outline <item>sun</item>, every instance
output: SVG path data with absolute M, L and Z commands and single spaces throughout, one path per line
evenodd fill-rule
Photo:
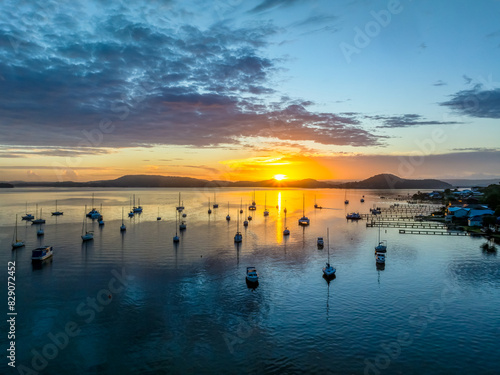
M 282 174 L 275 174 L 273 178 L 278 181 L 279 181 L 283 180 L 287 178 L 286 175 Z

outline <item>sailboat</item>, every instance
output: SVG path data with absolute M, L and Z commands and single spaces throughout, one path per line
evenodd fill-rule
M 129 198 L 130 212 L 128 214 L 129 217 L 133 217 L 134 215 L 134 213 L 132 205 L 132 199 L 130 196 Z
M 231 217 L 230 219 L 229 210 L 229 201 L 228 203 L 228 213 L 226 217 L 226 220 L 229 221 L 230 221 Z
M 44 224 L 46 220 L 42 219 L 42 207 L 40 210 L 40 216 L 34 220 L 32 220 L 32 224 Z M 38 215 L 38 203 L 36 206 L 36 215 Z
M 212 211 L 210 207 L 210 198 L 208 198 L 208 214 L 211 214 L 212 212 Z
M 22 215 L 22 220 L 31 221 L 31 220 L 35 218 L 34 217 L 32 214 L 28 213 L 28 206 L 26 201 L 26 213 L 23 217 Z
M 39 237 L 44 235 L 44 231 L 43 226 L 42 224 L 39 229 L 37 231 L 37 236 Z
M 184 208 L 181 204 L 181 194 L 179 191 L 179 205 L 176 207 L 177 211 L 181 212 Z
M 59 211 L 58 212 L 57 205 L 57 199 L 55 203 L 56 208 L 55 212 L 51 212 L 52 215 L 54 216 L 58 216 L 63 215 L 63 212 Z
M 322 209 L 322 206 L 319 206 L 316 202 L 316 194 L 315 197 L 315 201 L 314 208 L 317 209 Z
M 126 227 L 124 223 L 124 210 L 122 206 L 122 223 L 120 227 L 120 230 L 121 232 L 126 231 Z
M 302 225 L 306 226 L 310 224 L 310 222 L 309 218 L 305 216 L 305 194 L 303 194 L 303 217 L 300 218 L 298 222 L 300 224 L 298 225 Z
M 92 193 L 92 208 L 86 215 L 86 216 L 91 218 L 94 219 L 99 217 L 99 211 L 97 211 L 94 207 L 94 193 Z
M 327 228 L 327 240 L 328 258 L 328 262 L 326 263 L 326 267 L 323 268 L 323 274 L 325 278 L 330 279 L 328 278 L 333 278 L 335 275 L 336 270 L 330 263 L 329 243 L 329 228 Z
M 179 230 L 185 230 L 187 227 L 187 225 L 185 221 L 183 220 L 182 220 L 179 225 Z M 180 211 L 179 214 L 180 216 Z
M 247 227 L 249 223 L 248 220 L 244 220 L 243 224 L 246 228 Z M 245 212 L 245 216 L 246 216 L 248 212 L 247 213 L 247 208 L 246 206 Z
M 242 199 L 241 197 L 240 204 L 240 214 L 244 213 L 243 212 L 242 205 Z
M 176 231 L 175 236 L 173 238 L 173 242 L 175 243 L 179 242 L 179 238 L 177 230 L 177 217 L 178 213 L 176 211 L 176 221 L 175 225 Z
M 380 219 L 379 217 L 379 221 L 378 230 L 379 228 L 378 235 L 378 244 L 375 248 L 375 254 L 376 262 L 379 263 L 385 263 L 385 261 L 387 250 L 387 241 L 383 240 L 380 239 L 381 226 Z
M 264 216 L 268 216 L 269 215 L 269 211 L 267 209 L 267 193 L 265 193 L 265 210 L 263 214 Z
M 235 243 L 241 243 L 242 241 L 242 235 L 240 231 L 239 230 L 239 217 L 240 215 L 238 213 L 237 220 L 237 231 L 234 238 Z
M 138 200 L 138 205 L 136 208 L 135 203 L 135 193 L 133 196 L 134 203 L 133 210 L 134 213 L 142 213 L 143 209 L 140 205 L 140 197 Z
M 158 208 L 158 212 L 157 221 L 160 221 L 161 219 L 161 217 L 159 213 L 159 206 Z
M 253 197 L 252 204 L 247 208 L 252 211 L 255 210 L 256 210 L 255 194 L 255 189 L 253 193 Z
M 25 245 L 24 241 L 18 239 L 17 220 L 17 213 L 16 215 L 15 230 L 13 236 L 12 245 L 12 249 L 16 249 L 25 246 Z
M 219 206 L 216 202 L 216 194 L 214 191 L 214 202 L 213 207 L 214 209 L 219 207 Z
M 98 219 L 98 224 L 99 226 L 103 226 L 104 224 L 102 212 L 103 212 L 102 207 L 102 202 L 100 205 L 100 213 Z
M 87 230 L 87 222 L 85 214 L 84 217 L 82 227 L 82 233 L 81 237 L 83 241 L 86 241 L 93 240 L 93 232 Z M 85 206 L 85 211 L 87 210 L 87 206 Z
M 345 190 L 345 199 L 344 203 L 347 204 L 349 204 L 349 200 L 346 198 L 346 188 Z
M 283 235 L 285 236 L 290 235 L 290 231 L 287 226 L 286 217 L 287 219 L 286 214 L 287 213 L 286 206 L 286 200 L 285 203 L 285 207 L 284 211 L 285 215 L 284 220 L 284 224 L 285 230 L 284 228 Z

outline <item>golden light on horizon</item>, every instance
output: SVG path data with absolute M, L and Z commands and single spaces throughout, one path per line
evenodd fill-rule
M 287 176 L 283 174 L 275 174 L 273 178 L 278 181 L 281 181 L 287 178 Z

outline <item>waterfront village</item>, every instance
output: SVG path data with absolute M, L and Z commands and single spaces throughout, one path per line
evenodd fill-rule
M 490 236 L 496 240 L 500 240 L 500 185 L 491 185 L 487 187 L 474 187 L 466 189 L 448 189 L 426 193 L 419 192 L 413 196 L 413 200 L 424 201 L 430 201 L 443 204 L 440 210 L 433 213 L 432 217 L 426 218 L 435 221 L 441 221 L 447 224 L 450 229 L 464 230 L 472 234 L 482 234 Z

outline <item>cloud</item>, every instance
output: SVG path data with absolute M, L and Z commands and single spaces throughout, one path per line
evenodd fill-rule
M 430 125 L 452 125 L 461 124 L 461 122 L 450 121 L 446 121 L 424 120 L 422 116 L 417 114 L 405 114 L 398 116 L 366 116 L 373 120 L 383 121 L 383 125 L 378 126 L 378 128 L 402 128 L 419 126 Z
M 471 78 L 464 74 L 463 76 L 462 76 L 466 83 L 466 84 L 470 84 L 472 82 L 472 78 Z
M 447 83 L 441 80 L 436 81 L 434 84 L 433 82 L 433 86 L 443 86 L 447 85 Z
M 62 150 L 46 150 L 42 155 L 67 156 L 88 151 L 106 153 L 112 147 L 150 147 L 154 145 L 176 145 L 202 147 L 237 145 L 246 137 L 266 136 L 284 140 L 300 141 L 304 140 L 333 145 L 367 146 L 380 144 L 379 137 L 362 128 L 362 124 L 353 116 L 312 111 L 308 101 L 285 98 L 271 102 L 271 98 L 280 97 L 276 90 L 276 75 L 283 70 L 282 59 L 268 57 L 264 50 L 279 30 L 269 22 L 256 21 L 246 26 L 234 26 L 228 21 L 218 22 L 203 28 L 168 20 L 163 13 L 154 11 L 154 4 L 139 2 L 106 3 L 90 1 L 50 2 L 42 10 L 28 2 L 21 8 L 13 1 L 6 1 L 0 20 L 0 67 L 3 78 L 0 94 L 0 130 L 3 145 L 50 147 L 57 146 Z M 267 0 L 254 7 L 255 12 L 291 5 L 299 1 Z M 9 40 L 13 36 L 20 41 L 18 48 L 13 48 Z M 301 23 L 311 23 L 314 17 Z M 28 155 L 19 150 L 18 156 Z
M 500 89 L 492 89 L 488 90 L 482 89 L 483 85 L 476 85 L 473 89 L 460 91 L 452 95 L 450 100 L 438 104 L 447 107 L 459 114 L 479 118 L 492 118 L 496 119 L 500 118 Z
M 249 11 L 251 13 L 258 13 L 269 10 L 270 9 L 278 7 L 287 7 L 299 2 L 301 1 L 299 0 L 263 0 L 260 4 L 256 6 Z

